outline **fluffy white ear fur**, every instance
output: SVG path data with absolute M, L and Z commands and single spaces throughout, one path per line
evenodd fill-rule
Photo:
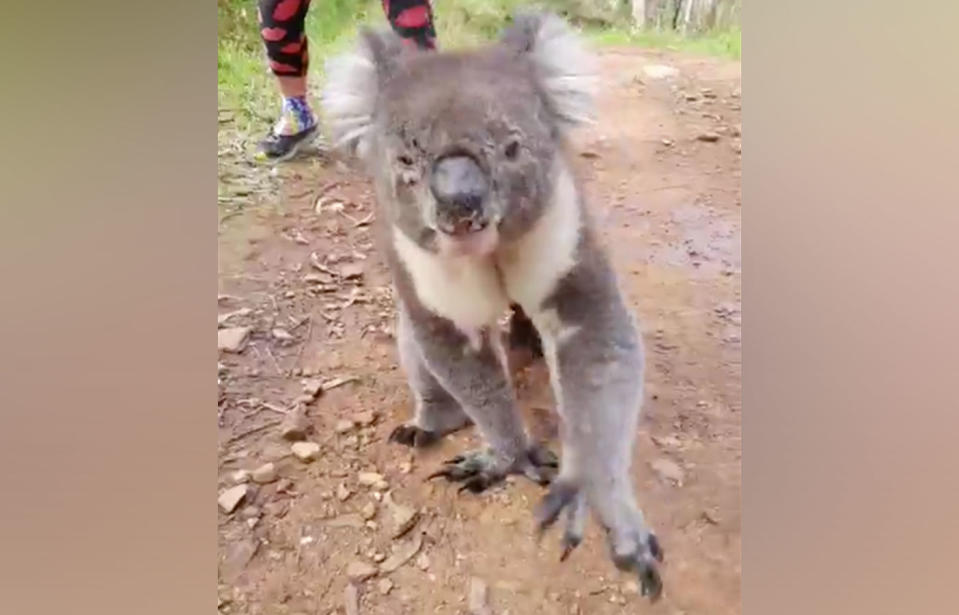
M 588 51 L 577 33 L 560 17 L 549 13 L 521 13 L 515 17 L 513 26 L 504 34 L 503 42 L 529 55 L 545 93 L 549 105 L 560 120 L 569 125 L 575 125 L 595 122 L 595 101 L 598 84 L 598 75 L 594 56 Z
M 594 57 L 587 50 L 578 35 L 558 16 L 548 13 L 517 14 L 512 27 L 503 35 L 503 42 L 529 57 L 551 109 L 560 121 L 571 126 L 595 121 L 595 98 L 598 82 Z M 331 59 L 327 64 L 327 79 L 322 96 L 324 115 L 335 146 L 350 148 L 362 157 L 367 148 L 369 135 L 373 124 L 381 81 L 387 77 L 401 49 L 399 38 L 389 31 L 377 32 L 367 31 L 362 33 L 353 51 Z
M 362 155 L 374 119 L 381 72 L 377 65 L 377 50 L 373 47 L 376 43 L 373 33 L 364 33 L 359 39 L 354 50 L 327 61 L 327 79 L 322 95 L 323 112 L 335 147 L 348 147 Z

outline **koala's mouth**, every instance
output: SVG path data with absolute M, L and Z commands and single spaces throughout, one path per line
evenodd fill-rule
M 443 256 L 473 256 L 480 257 L 488 255 L 495 251 L 499 241 L 499 235 L 496 226 L 487 222 L 475 221 L 471 223 L 462 221 L 454 225 L 457 232 L 450 232 L 438 225 L 436 236 L 438 252 Z
M 489 227 L 489 220 L 475 216 L 467 218 L 458 218 L 443 220 L 444 219 L 437 220 L 437 230 L 441 233 L 448 236 L 453 239 L 463 239 L 474 233 L 480 232 Z

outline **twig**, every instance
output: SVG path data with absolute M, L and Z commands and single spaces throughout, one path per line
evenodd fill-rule
M 250 435 L 281 424 L 283 420 L 275 420 L 247 430 L 231 437 L 226 443 L 228 445 L 240 440 Z
M 294 363 L 294 367 L 299 366 L 299 364 L 306 346 L 310 343 L 312 337 L 313 327 L 313 319 L 309 316 L 309 324 L 307 333 L 306 338 L 300 347 L 297 353 L 296 359 Z
M 272 361 L 278 375 L 283 375 L 282 370 L 278 362 L 268 346 L 264 346 L 267 353 Z
M 262 402 L 260 405 L 261 408 L 269 410 L 285 416 L 288 414 L 288 410 L 266 402 Z

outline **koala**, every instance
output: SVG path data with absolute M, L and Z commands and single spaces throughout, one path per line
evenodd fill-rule
M 350 149 L 364 164 L 375 186 L 379 246 L 390 266 L 397 299 L 397 339 L 399 355 L 416 403 L 413 419 L 395 428 L 391 441 L 421 447 L 472 423 L 480 430 L 486 446 L 454 457 L 435 474 L 477 493 L 514 472 L 550 486 L 534 514 L 541 532 L 563 516 L 562 561 L 580 543 L 590 510 L 605 529 L 613 561 L 620 569 L 637 571 L 644 594 L 656 601 L 663 590 L 658 565 L 664 554 L 638 506 L 629 472 L 643 391 L 644 354 L 636 323 L 626 306 L 614 272 L 598 238 L 573 172 L 567 139 L 572 128 L 593 121 L 596 75 L 592 58 L 574 32 L 559 18 L 549 13 L 521 13 L 496 43 L 475 50 L 439 53 L 408 51 L 390 31 L 363 30 L 356 50 L 330 62 L 322 105 L 334 142 Z M 536 338 L 547 364 L 560 418 L 561 460 L 530 438 L 519 414 L 497 322 L 512 306 L 514 337 Z

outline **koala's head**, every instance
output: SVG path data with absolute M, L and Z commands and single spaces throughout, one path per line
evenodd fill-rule
M 392 31 L 363 32 L 357 51 L 331 63 L 323 104 L 334 140 L 355 149 L 375 178 L 386 218 L 423 247 L 444 252 L 489 251 L 499 242 L 517 238 L 535 222 L 548 202 L 566 128 L 592 120 L 595 77 L 592 59 L 573 32 L 557 16 L 536 14 L 519 16 L 496 44 L 474 51 L 454 53 L 410 52 Z

